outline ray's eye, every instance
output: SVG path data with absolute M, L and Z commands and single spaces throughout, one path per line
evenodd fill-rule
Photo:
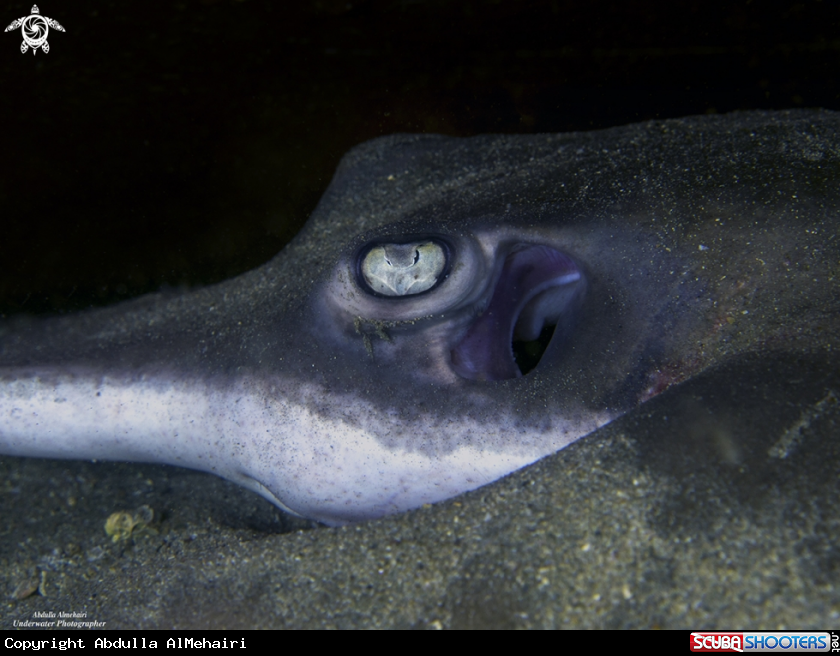
M 437 285 L 445 275 L 448 263 L 447 250 L 443 244 L 429 239 L 402 243 L 383 243 L 375 244 L 363 253 L 360 264 L 361 278 L 370 290 L 383 296 L 398 297 L 415 295 L 428 291 Z

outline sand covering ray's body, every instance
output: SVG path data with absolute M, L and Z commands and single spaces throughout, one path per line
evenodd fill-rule
M 229 282 L 181 296 L 157 295 L 81 315 L 36 322 L 20 320 L 0 326 L 0 454 L 166 462 L 209 471 L 243 484 L 298 514 L 332 523 L 382 516 L 473 489 L 567 445 L 682 380 L 740 353 L 816 352 L 837 345 L 838 297 L 836 290 L 840 196 L 839 118 L 829 111 L 739 114 L 642 124 L 592 133 L 450 139 L 433 136 L 395 136 L 363 144 L 345 157 L 331 185 L 303 232 L 269 264 Z M 375 245 L 416 243 L 438 244 L 448 258 L 445 276 L 421 293 L 393 298 L 366 290 L 358 259 Z M 525 314 L 537 325 L 557 321 L 560 328 L 533 373 L 518 378 L 505 341 Z M 544 251 L 555 259 L 521 303 L 505 306 L 496 290 L 519 289 L 505 279 L 522 256 Z M 489 328 L 474 328 L 494 312 L 503 313 Z

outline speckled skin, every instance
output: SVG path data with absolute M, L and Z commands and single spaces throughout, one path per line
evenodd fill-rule
M 370 142 L 350 151 L 304 231 L 269 264 L 229 282 L 183 295 L 156 295 L 83 315 L 34 323 L 19 319 L 0 328 L 0 451 L 7 454 L 165 462 L 213 472 L 252 489 L 294 513 L 335 524 L 390 514 L 474 489 L 553 452 L 678 383 L 748 353 L 821 353 L 837 345 L 838 301 L 836 292 L 838 183 L 837 116 L 827 112 L 739 114 L 636 125 L 593 133 L 461 139 L 400 135 Z M 464 380 L 454 373 L 447 355 L 491 293 L 504 255 L 517 243 L 544 243 L 572 256 L 587 273 L 587 295 L 565 335 L 553 342 L 537 368 L 524 378 L 491 383 Z M 368 241 L 417 234 L 442 235 L 458 246 L 450 280 L 428 294 L 396 302 L 365 295 L 354 276 L 354 254 Z

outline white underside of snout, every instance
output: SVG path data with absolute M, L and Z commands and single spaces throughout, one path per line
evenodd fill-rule
M 513 415 L 495 412 L 484 418 L 440 417 L 431 412 L 403 420 L 399 411 L 383 412 L 352 395 L 333 395 L 315 385 L 297 386 L 297 402 L 285 404 L 266 402 L 255 393 L 242 396 L 237 410 L 242 422 L 249 421 L 255 443 L 260 443 L 257 459 L 250 462 L 250 471 L 287 506 L 299 514 L 333 524 L 379 517 L 446 499 L 484 485 L 560 449 L 608 422 L 612 417 L 591 415 L 575 421 L 555 420 L 549 430 L 518 425 Z M 316 410 L 328 402 L 333 412 L 324 415 Z
M 589 414 L 572 420 L 556 417 L 536 428 L 519 424 L 512 413 L 494 407 L 482 416 L 445 417 L 429 412 L 406 420 L 396 410 L 387 413 L 350 394 L 336 395 L 316 385 L 287 381 L 246 378 L 214 388 L 197 381 L 177 381 L 158 376 L 127 381 L 105 375 L 60 373 L 55 371 L 29 372 L 14 377 L 15 371 L 0 370 L 0 451 L 8 455 L 168 463 L 211 472 L 251 488 L 287 510 L 331 525 L 375 518 L 442 500 L 491 482 L 565 446 L 609 421 L 612 416 Z

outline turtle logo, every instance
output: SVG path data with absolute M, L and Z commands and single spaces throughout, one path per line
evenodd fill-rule
M 49 53 L 49 45 L 47 41 L 47 36 L 50 28 L 63 32 L 66 30 L 55 20 L 41 15 L 37 5 L 33 5 L 31 15 L 17 19 L 10 24 L 4 31 L 7 32 L 14 30 L 20 27 L 22 32 L 23 40 L 21 47 L 21 52 L 26 53 L 31 46 L 34 56 L 39 47 L 43 49 L 44 53 Z

